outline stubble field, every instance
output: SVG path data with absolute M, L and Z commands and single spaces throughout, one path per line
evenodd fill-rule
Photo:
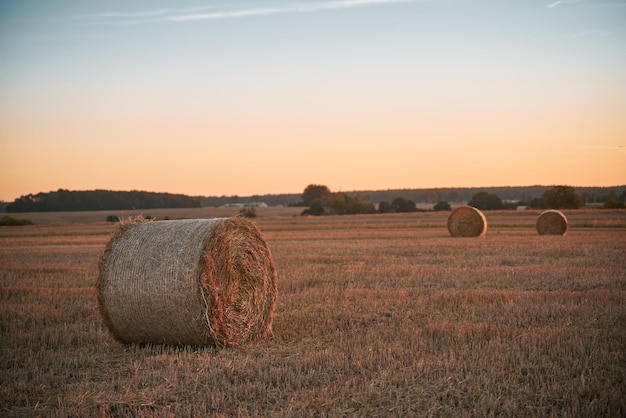
M 39 226 L 0 227 L 0 416 L 125 416 L 192 417 L 219 416 L 585 416 L 626 417 L 626 211 L 581 210 L 565 212 L 571 224 L 566 236 L 538 236 L 534 227 L 539 212 L 485 212 L 490 226 L 484 238 L 450 238 L 445 226 L 448 213 L 426 213 L 320 217 L 296 217 L 266 209 L 255 219 L 272 251 L 278 273 L 279 295 L 272 339 L 233 349 L 147 345 L 124 345 L 112 339 L 97 311 L 95 288 L 98 261 L 115 225 L 100 222 L 67 223 L 61 214 Z

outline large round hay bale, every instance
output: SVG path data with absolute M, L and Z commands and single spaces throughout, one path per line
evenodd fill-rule
M 115 338 L 126 343 L 160 343 L 182 345 L 202 345 L 235 346 L 268 335 L 271 331 L 277 293 L 276 274 L 270 250 L 257 227 L 248 219 L 228 218 L 142 222 L 131 222 L 123 225 L 111 239 L 106 247 L 101 263 L 97 287 L 98 303 L 105 322 Z
M 448 230 L 453 237 L 481 237 L 485 235 L 487 230 L 487 221 L 483 213 L 477 208 L 470 206 L 461 206 L 454 209 L 449 216 L 447 223 Z
M 557 210 L 550 209 L 543 212 L 538 217 L 536 226 L 537 230 L 540 235 L 565 235 L 568 225 L 567 219 L 563 213 Z

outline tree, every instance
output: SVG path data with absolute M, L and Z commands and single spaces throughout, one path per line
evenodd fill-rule
M 348 208 L 349 196 L 344 193 L 333 193 L 324 199 L 324 206 L 327 213 L 333 215 L 340 215 L 348 213 Z
M 546 208 L 557 209 L 579 209 L 582 205 L 582 200 L 573 187 L 569 186 L 554 186 L 552 189 L 546 190 L 543 194 L 544 205 Z
M 201 206 L 199 199 L 183 195 L 137 191 L 110 191 L 104 190 L 70 191 L 63 188 L 56 191 L 23 196 L 7 206 L 6 212 L 29 212 L 113 210 L 168 208 L 188 208 Z
M 393 212 L 393 210 L 391 204 L 387 201 L 381 201 L 378 206 L 378 212 L 381 213 L 389 213 Z
M 416 204 L 412 201 L 401 197 L 397 197 L 392 201 L 391 205 L 393 212 L 416 212 Z
M 482 191 L 475 194 L 472 198 L 468 204 L 469 205 L 481 210 L 494 210 L 503 209 L 504 206 L 499 196 L 495 194 Z
M 304 215 L 308 215 L 319 216 L 323 215 L 325 211 L 324 204 L 323 205 L 322 199 L 315 199 L 308 208 L 304 210 L 301 214 Z
M 626 208 L 626 203 L 623 202 L 616 199 L 610 199 L 605 202 L 604 203 L 602 207 L 606 209 L 622 209 Z
M 302 202 L 303 206 L 310 206 L 313 201 L 317 199 L 323 199 L 329 196 L 331 193 L 328 187 L 324 185 L 311 184 L 306 187 L 302 195 Z
M 544 203 L 543 198 L 533 198 L 532 200 L 531 198 L 530 204 L 529 206 L 534 209 L 540 209 L 544 207 Z
M 449 203 L 445 201 L 441 201 L 434 205 L 433 210 L 436 211 L 450 211 L 451 209 L 451 207 Z
M 302 215 L 334 215 L 354 214 L 375 213 L 375 208 L 373 204 L 365 201 L 359 196 L 351 197 L 345 193 L 337 192 L 339 193 L 332 193 L 323 198 L 319 198 L 314 200 L 309 207 L 302 212 Z
M 375 208 L 373 204 L 369 202 L 364 201 L 364 199 L 358 195 L 354 197 L 346 196 L 346 214 L 360 214 L 373 213 L 375 212 Z

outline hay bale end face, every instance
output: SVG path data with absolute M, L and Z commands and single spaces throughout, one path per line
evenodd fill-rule
M 568 221 L 564 214 L 557 210 L 552 209 L 542 212 L 538 217 L 536 226 L 537 230 L 540 235 L 565 235 L 568 227 Z
M 255 225 L 243 217 L 149 222 L 133 222 L 122 225 L 109 242 L 102 257 L 97 285 L 98 304 L 107 326 L 115 338 L 124 343 L 158 343 L 182 345 L 202 345 L 235 346 L 270 335 L 277 295 L 276 273 L 269 248 Z
M 451 214 L 449 215 L 447 223 L 448 230 L 453 237 L 482 237 L 486 234 L 487 228 L 487 221 L 483 213 L 475 207 L 469 206 L 460 206 L 453 210 Z

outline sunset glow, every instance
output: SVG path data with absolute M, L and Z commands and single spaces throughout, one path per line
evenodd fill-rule
M 241 195 L 301 192 L 308 184 L 317 183 L 342 191 L 404 188 L 548 185 L 609 186 L 626 184 L 626 1 L 451 1 L 372 0 L 262 1 L 189 1 L 83 2 L 26 0 L 0 3 L 0 200 L 10 201 L 22 195 L 60 189 L 144 190 L 199 195 Z

